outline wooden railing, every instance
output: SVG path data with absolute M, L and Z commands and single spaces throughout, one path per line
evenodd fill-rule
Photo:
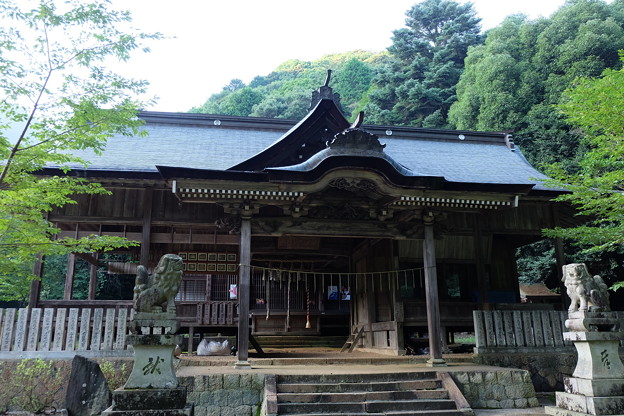
M 239 309 L 238 301 L 216 301 L 194 302 L 183 302 L 177 302 L 177 314 L 181 325 L 196 326 L 208 325 L 215 326 L 237 326 L 238 323 Z
M 478 304 L 471 302 L 449 301 L 440 301 L 439 308 L 441 319 L 441 326 L 452 328 L 464 328 L 469 329 L 472 325 L 471 312 L 477 308 Z M 412 326 L 427 326 L 427 308 L 425 300 L 403 300 L 403 318 L 405 325 Z
M 550 352 L 561 350 L 574 350 L 573 343 L 563 340 L 563 332 L 568 331 L 565 327 L 565 321 L 568 315 L 568 311 L 528 310 L 495 310 L 491 311 L 475 310 L 473 313 L 476 342 L 475 353 L 498 353 L 527 352 L 539 350 Z M 624 322 L 624 311 L 616 311 L 619 322 Z M 620 348 L 624 347 L 624 340 L 620 342 Z
M 0 309 L 0 357 L 4 358 L 25 357 L 38 355 L 49 356 L 73 355 L 77 353 L 94 356 L 101 355 L 131 355 L 127 347 L 126 338 L 128 331 L 129 308 L 42 308 Z
M 475 310 L 473 314 L 476 342 L 476 353 L 500 352 L 520 352 L 540 350 L 549 351 L 556 349 L 573 349 L 572 343 L 563 340 L 563 332 L 566 331 L 564 324 L 567 317 L 567 312 L 561 311 L 533 310 L 495 310 L 491 311 Z

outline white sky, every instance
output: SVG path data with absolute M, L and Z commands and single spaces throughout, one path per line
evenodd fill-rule
M 257 75 L 266 75 L 287 59 L 314 60 L 326 54 L 344 52 L 357 49 L 380 51 L 391 45 L 392 31 L 404 27 L 405 13 L 418 0 L 229 0 L 225 1 L 213 0 L 114 0 L 115 7 L 132 10 L 135 26 L 146 32 L 159 31 L 171 39 L 152 42 L 150 54 L 136 54 L 127 65 L 118 70 L 126 75 L 147 80 L 151 83 L 151 93 L 159 97 L 158 104 L 148 109 L 159 111 L 186 111 L 192 107 L 200 105 L 212 94 L 218 92 L 233 78 L 238 78 L 247 83 Z M 494 27 L 510 14 L 523 13 L 532 18 L 548 16 L 563 4 L 565 0 L 473 0 L 474 6 L 482 22 L 482 29 Z

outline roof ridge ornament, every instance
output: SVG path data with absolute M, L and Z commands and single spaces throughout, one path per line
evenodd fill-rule
M 364 120 L 364 111 L 360 111 L 358 114 L 358 115 L 350 127 L 352 129 L 359 128 L 362 124 Z
M 355 154 L 375 154 L 382 153 L 386 145 L 379 142 L 379 137 L 376 135 L 357 127 L 351 127 L 335 135 L 333 140 L 329 145 L 329 149 L 336 151 L 336 150 Z M 356 125 L 359 121 L 361 125 L 360 115 L 353 125 Z
M 312 93 L 312 97 L 310 106 L 308 110 L 309 112 L 316 107 L 316 106 L 321 100 L 326 99 L 333 101 L 338 108 L 342 111 L 340 100 L 340 96 L 338 93 L 334 93 L 332 88 L 329 85 L 331 78 L 332 70 L 328 68 L 326 78 L 322 86 Z

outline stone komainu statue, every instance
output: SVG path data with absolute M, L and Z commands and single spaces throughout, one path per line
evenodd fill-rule
M 174 254 L 167 254 L 162 256 L 152 274 L 148 275 L 147 269 L 143 266 L 138 266 L 137 276 L 135 281 L 134 296 L 134 308 L 136 312 L 163 312 L 162 306 L 166 303 L 166 312 L 175 313 L 175 307 L 174 300 L 179 288 L 183 272 L 183 263 L 181 257 Z
M 610 311 L 609 300 L 608 287 L 600 276 L 597 275 L 593 277 L 590 275 L 584 263 L 574 263 L 563 266 L 563 276 L 562 280 L 567 288 L 567 293 L 571 300 L 571 303 L 568 311 L 571 312 L 592 310 L 597 311 Z

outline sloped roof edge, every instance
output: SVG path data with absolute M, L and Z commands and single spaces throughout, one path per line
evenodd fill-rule
M 283 156 L 286 149 L 300 146 L 303 143 L 298 143 L 298 136 L 302 136 L 314 125 L 322 119 L 332 120 L 336 125 L 338 131 L 332 132 L 334 134 L 349 127 L 350 123 L 346 119 L 333 100 L 325 99 L 321 99 L 315 107 L 300 121 L 274 143 L 262 151 L 243 162 L 229 168 L 228 170 L 251 171 L 259 171 L 271 166 L 272 163 Z

